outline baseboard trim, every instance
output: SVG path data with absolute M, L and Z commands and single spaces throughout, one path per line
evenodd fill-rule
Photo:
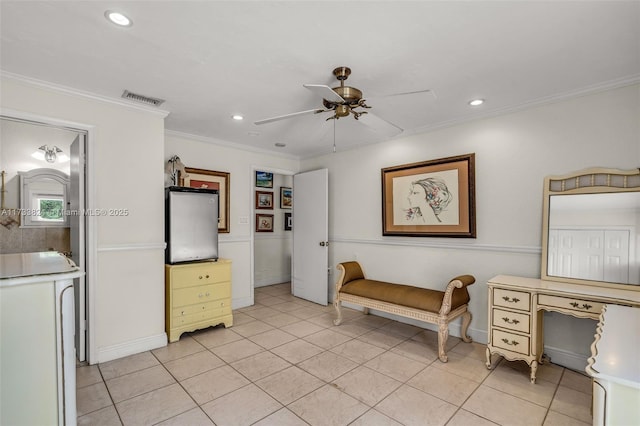
M 232 299 L 232 308 L 233 310 L 238 309 L 245 307 L 251 306 L 255 303 L 253 297 L 247 297 L 245 298 L 236 298 Z
M 584 373 L 588 362 L 588 356 L 568 351 L 554 347 L 544 346 L 544 352 L 553 364 L 559 365 L 570 369 Z
M 262 287 L 267 286 L 285 283 L 291 282 L 291 275 L 289 275 L 283 276 L 285 275 L 278 277 L 272 277 L 268 279 L 264 279 L 258 280 L 254 282 L 254 288 Z
M 150 336 L 119 344 L 100 348 L 98 350 L 97 363 L 101 363 L 121 358 L 127 356 L 155 349 L 166 346 L 168 341 L 166 333 L 162 333 L 154 336 Z
M 575 371 L 584 372 L 587 365 L 587 356 L 555 347 L 545 346 L 543 351 L 549 358 L 552 363 Z M 370 310 L 371 314 L 405 323 L 436 332 L 438 331 L 437 326 L 432 324 L 374 310 Z M 468 333 L 475 343 L 482 344 L 487 344 L 488 340 L 488 331 L 469 327 Z M 459 319 L 449 324 L 449 332 L 450 336 L 461 337 L 461 325 Z M 362 311 L 362 307 L 354 304 L 343 302 L 343 306 L 349 308 Z

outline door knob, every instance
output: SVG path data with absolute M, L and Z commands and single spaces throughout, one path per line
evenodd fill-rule
M 327 246 L 327 247 L 329 246 L 329 242 L 328 241 L 324 242 L 326 241 L 322 241 L 318 244 L 323 247 Z

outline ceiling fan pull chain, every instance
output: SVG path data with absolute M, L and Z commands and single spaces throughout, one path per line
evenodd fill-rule
M 336 120 L 334 120 L 333 124 L 334 124 L 333 128 L 334 132 L 333 149 L 333 153 L 336 153 Z

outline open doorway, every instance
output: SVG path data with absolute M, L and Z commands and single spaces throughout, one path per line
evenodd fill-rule
M 2 209 L 15 209 L 20 212 L 18 221 L 0 224 L 0 253 L 20 253 L 50 251 L 57 251 L 72 259 L 82 271 L 86 272 L 86 218 L 84 214 L 86 202 L 86 166 L 85 157 L 87 142 L 87 131 L 48 123 L 0 115 L 0 170 L 3 174 Z M 83 277 L 74 282 L 76 301 L 76 354 L 79 362 L 87 360 L 87 308 L 87 279 Z
M 292 195 L 293 172 L 264 168 L 254 170 L 252 178 L 253 182 L 253 197 L 252 204 L 253 218 L 250 222 L 252 227 L 253 243 L 253 280 L 254 300 L 257 295 L 255 289 L 273 286 L 277 286 L 280 291 L 286 288 L 289 295 L 291 291 L 292 255 L 292 225 L 293 221 L 292 208 Z

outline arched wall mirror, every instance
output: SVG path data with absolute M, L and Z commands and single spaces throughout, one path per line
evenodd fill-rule
M 32 169 L 27 172 L 19 172 L 20 182 L 20 206 L 23 216 L 22 227 L 69 227 L 69 221 L 66 212 L 69 199 L 69 187 L 70 183 L 69 176 L 61 171 L 47 168 Z
M 541 274 L 543 280 L 557 281 L 640 290 L 640 170 L 636 169 L 627 171 L 612 169 L 594 168 L 560 176 L 545 177 L 544 188 L 543 232 Z

